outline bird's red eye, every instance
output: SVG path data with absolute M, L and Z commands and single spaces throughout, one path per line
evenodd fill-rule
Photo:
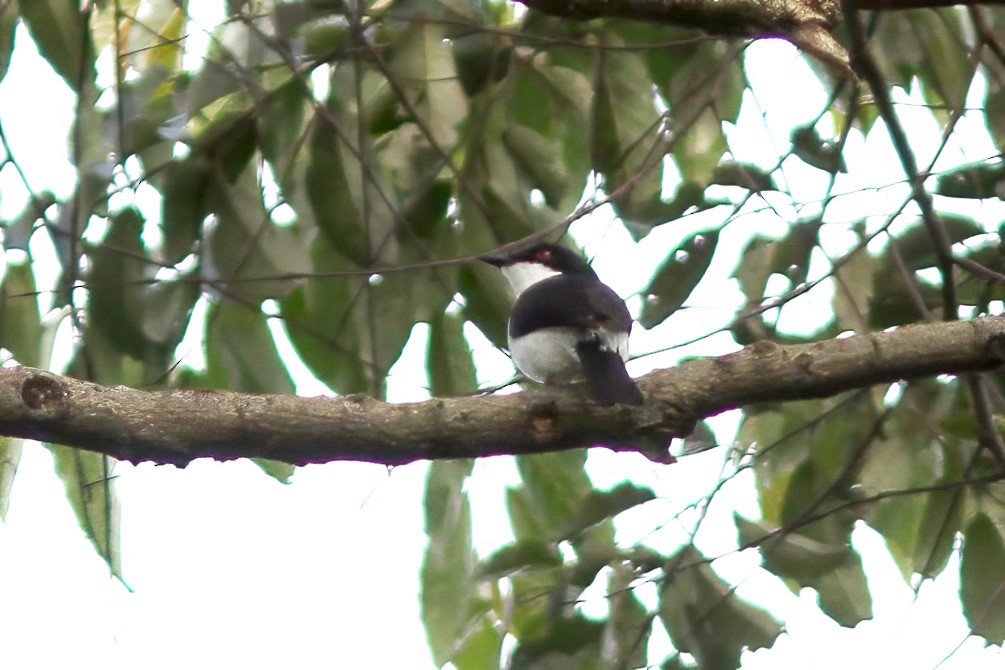
M 538 262 L 545 263 L 549 263 L 552 259 L 552 252 L 548 249 L 541 249 L 536 252 L 536 258 Z

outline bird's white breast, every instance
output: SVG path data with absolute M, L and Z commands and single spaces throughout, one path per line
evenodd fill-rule
M 576 350 L 576 344 L 587 335 L 573 328 L 552 327 L 537 330 L 516 338 L 510 338 L 510 350 L 516 366 L 528 377 L 541 383 L 550 384 L 565 384 L 582 380 L 582 366 Z M 606 347 L 617 352 L 625 361 L 628 357 L 628 333 L 619 333 L 613 334 L 605 330 L 599 330 L 596 334 L 603 340 Z

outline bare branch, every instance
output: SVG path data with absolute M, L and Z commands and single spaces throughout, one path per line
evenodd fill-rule
M 519 0 L 523 4 L 548 14 L 582 19 L 605 17 L 617 17 L 694 26 L 716 34 L 728 34 L 745 36 L 784 35 L 794 25 L 811 22 L 833 24 L 841 12 L 838 3 L 825 0 L 726 0 L 719 2 L 707 2 L 703 0 Z
M 715 35 L 750 37 L 780 37 L 788 39 L 802 49 L 836 69 L 849 71 L 848 53 L 830 30 L 840 19 L 841 9 L 839 0 L 694 0 L 516 0 L 546 14 L 575 19 L 610 18 L 624 18 L 696 27 Z
M 670 460 L 666 452 L 671 438 L 687 436 L 696 420 L 749 404 L 829 396 L 850 389 L 940 374 L 954 374 L 997 367 L 1005 358 L 1005 315 L 967 321 L 913 325 L 886 332 L 790 346 L 761 342 L 724 357 L 688 360 L 676 367 L 647 374 L 638 381 L 648 399 L 646 407 L 599 407 L 569 389 L 545 389 L 504 396 L 435 399 L 418 403 L 390 404 L 362 395 L 308 398 L 189 390 L 142 391 L 123 387 L 106 387 L 26 367 L 0 369 L 0 434 L 59 443 L 104 453 L 123 460 L 183 464 L 204 456 L 223 460 L 256 456 L 300 465 L 346 459 L 396 465 L 417 460 L 533 453 L 598 445 L 620 450 L 639 450 L 657 460 Z
M 890 11 L 925 8 L 955 6 L 960 5 L 966 6 L 987 5 L 996 5 L 1005 4 L 1005 0 L 962 1 L 958 0 L 855 0 L 854 5 L 856 9 L 864 10 Z

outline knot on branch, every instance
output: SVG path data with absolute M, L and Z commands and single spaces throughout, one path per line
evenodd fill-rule
M 532 403 L 529 409 L 529 416 L 534 435 L 538 442 L 544 443 L 552 440 L 558 427 L 559 411 L 556 402 L 550 398 L 543 400 L 537 400 Z
M 25 406 L 34 413 L 50 415 L 60 414 L 65 408 L 68 392 L 66 386 L 58 377 L 42 371 L 34 371 L 26 377 L 21 387 L 21 399 Z

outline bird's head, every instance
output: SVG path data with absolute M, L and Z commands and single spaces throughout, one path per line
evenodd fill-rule
M 500 268 L 512 286 L 515 295 L 519 295 L 523 290 L 540 281 L 561 274 L 579 274 L 596 277 L 595 272 L 577 252 L 560 245 L 549 243 L 536 243 L 536 244 L 511 247 L 504 247 L 479 257 L 483 261 Z

